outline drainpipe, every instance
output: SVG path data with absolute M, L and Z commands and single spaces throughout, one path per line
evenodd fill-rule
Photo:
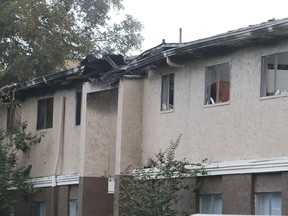
M 57 174 L 57 169 L 59 165 L 60 159 L 62 159 L 63 149 L 64 142 L 65 122 L 65 117 L 66 101 L 66 97 L 63 97 L 61 101 L 60 114 L 59 118 L 60 120 L 58 138 L 58 146 L 56 154 L 56 157 L 53 170 L 52 177 L 52 201 L 51 199 L 52 207 L 52 216 L 57 216 L 57 212 L 58 194 L 56 178 Z

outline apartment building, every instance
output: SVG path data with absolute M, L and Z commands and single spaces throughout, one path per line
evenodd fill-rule
M 197 178 L 186 178 L 192 184 L 201 180 L 202 186 L 198 194 L 185 192 L 183 202 L 177 207 L 191 214 L 201 213 L 212 214 L 251 214 L 288 215 L 288 152 L 287 148 L 288 108 L 288 19 L 274 20 L 207 38 L 186 43 L 161 44 L 144 52 L 134 59 L 126 62 L 119 56 L 107 56 L 103 59 L 98 59 L 88 56 L 83 62 L 82 66 L 29 81 L 23 85 L 14 86 L 17 104 L 21 109 L 21 121 L 27 121 L 29 130 L 33 132 L 45 131 L 43 142 L 21 156 L 21 164 L 32 163 L 31 175 L 36 186 L 44 189 L 30 200 L 18 202 L 15 214 L 31 215 L 33 211 L 38 215 L 78 215 L 82 216 L 118 214 L 117 187 L 102 176 L 105 174 L 118 175 L 123 171 L 146 165 L 147 161 L 161 149 L 168 147 L 170 141 L 183 133 L 181 143 L 176 153 L 178 159 L 186 158 L 192 162 L 198 162 L 206 158 L 208 175 Z M 1 110 L 2 127 L 6 128 L 7 110 Z

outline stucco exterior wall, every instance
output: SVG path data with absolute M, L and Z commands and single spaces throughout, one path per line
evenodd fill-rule
M 81 175 L 90 177 L 94 176 L 99 177 L 103 176 L 105 174 L 114 174 L 115 158 L 116 128 L 118 93 L 118 89 L 112 89 L 110 90 L 100 91 L 87 94 L 86 121 L 85 144 L 84 154 L 82 159 L 84 160 L 83 172 Z
M 119 100 L 118 104 L 117 125 L 116 156 L 115 174 L 119 174 L 123 172 L 131 170 L 139 166 L 141 162 L 140 153 L 141 149 L 142 137 L 142 120 L 143 98 L 143 79 L 136 79 L 124 77 L 121 81 L 119 87 Z
M 284 97 L 260 99 L 261 56 L 288 50 L 288 43 L 273 44 L 262 47 L 249 47 L 224 55 L 186 62 L 184 68 L 175 68 L 169 67 L 161 68 L 150 71 L 149 76 L 144 82 L 143 93 L 143 119 L 142 126 L 143 130 L 142 147 L 142 163 L 144 163 L 156 152 L 167 147 L 171 139 L 176 139 L 179 134 L 183 134 L 180 146 L 176 153 L 179 159 L 185 157 L 191 161 L 200 161 L 206 157 L 210 161 L 229 161 L 260 158 L 265 158 L 286 156 L 288 152 L 286 141 L 288 137 L 287 129 L 288 123 L 288 97 Z M 230 62 L 230 101 L 226 104 L 204 105 L 205 71 L 205 67 L 226 62 Z M 160 112 L 161 87 L 161 75 L 175 72 L 174 111 L 170 112 Z
M 26 153 L 20 156 L 19 164 L 32 164 L 32 169 L 30 173 L 32 177 L 49 176 L 53 174 L 54 167 L 58 152 L 58 148 L 60 136 L 61 106 L 61 102 L 64 96 L 66 98 L 64 127 L 63 148 L 60 153 L 60 158 L 56 174 L 68 174 L 79 173 L 79 168 L 80 130 L 81 126 L 75 126 L 76 104 L 76 89 L 71 89 L 67 90 L 60 90 L 53 94 L 47 95 L 43 95 L 39 97 L 30 97 L 21 103 L 22 105 L 22 122 L 26 121 L 28 125 L 27 130 L 34 134 L 39 133 L 45 133 L 41 143 L 33 147 Z M 37 100 L 52 97 L 54 98 L 53 107 L 53 127 L 48 129 L 36 130 L 37 114 Z

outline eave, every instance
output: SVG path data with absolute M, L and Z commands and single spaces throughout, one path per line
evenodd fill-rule
M 288 19 L 282 19 L 284 20 L 270 21 L 257 25 L 251 26 L 237 30 L 226 32 L 228 33 L 221 34 L 206 38 L 190 42 L 184 44 L 180 44 L 174 48 L 169 49 L 152 55 L 146 56 L 131 63 L 129 66 L 130 73 L 135 74 L 139 73 L 139 70 L 157 63 L 164 62 L 166 57 L 186 56 L 190 56 L 193 58 L 197 58 L 201 52 L 200 57 L 204 57 L 202 53 L 212 52 L 217 49 L 218 50 L 226 48 L 236 48 L 241 46 L 245 46 L 249 44 L 256 43 L 261 43 L 273 40 L 277 40 L 288 36 Z

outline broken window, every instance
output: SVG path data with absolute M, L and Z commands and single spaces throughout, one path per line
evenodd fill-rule
M 15 127 L 17 128 L 20 127 L 21 121 L 21 115 L 22 111 L 21 108 L 21 104 L 12 104 L 7 110 L 7 129 L 9 130 Z
M 200 213 L 203 214 L 222 214 L 222 198 L 221 194 L 209 194 L 207 195 L 200 195 Z
M 206 68 L 205 81 L 205 103 L 206 105 L 210 104 L 214 104 L 229 101 L 230 97 L 230 68 L 229 63 L 223 63 L 225 64 L 220 64 L 212 66 Z
M 163 75 L 162 78 L 161 98 L 161 111 L 164 111 L 173 110 L 174 106 L 174 74 L 169 74 L 167 75 Z
M 262 59 L 261 78 L 261 97 L 266 96 L 281 95 L 285 94 L 284 95 L 288 93 L 288 52 L 284 52 L 261 57 L 263 58 Z
M 281 193 L 279 192 L 272 192 L 268 193 L 256 193 L 255 198 L 256 203 L 255 207 L 255 211 L 256 215 L 281 215 Z
M 77 92 L 76 95 L 76 125 L 80 125 L 81 123 L 81 104 L 82 96 L 82 92 Z
M 38 100 L 38 107 L 37 120 L 37 124 L 36 128 L 37 130 L 49 128 L 52 128 L 53 124 L 53 98 L 48 98 L 44 99 Z

